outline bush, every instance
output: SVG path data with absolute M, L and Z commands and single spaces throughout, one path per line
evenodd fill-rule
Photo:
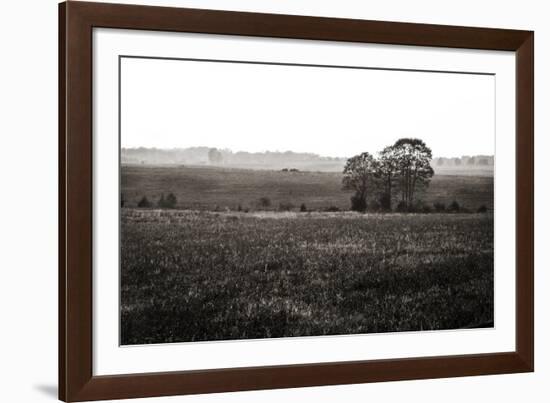
M 175 195 L 173 193 L 169 193 L 167 197 L 165 199 L 164 194 L 161 194 L 161 197 L 156 205 L 160 208 L 175 208 L 177 203 L 177 199 Z
M 437 212 L 444 212 L 446 208 L 445 204 L 440 202 L 437 202 L 433 204 L 434 210 Z
M 422 213 L 423 213 L 427 214 L 432 212 L 432 210 L 430 206 L 426 204 L 424 204 L 421 209 Z
M 169 208 L 175 208 L 177 203 L 177 199 L 175 195 L 173 193 L 169 193 L 166 199 L 166 207 Z
M 305 204 L 303 202 L 300 206 L 300 212 L 307 212 L 307 208 Z
M 406 202 L 404 201 L 400 201 L 397 206 L 396 209 L 396 211 L 401 212 L 407 212 L 409 210 Z
M 482 205 L 478 208 L 477 212 L 480 213 L 487 213 L 488 211 L 488 209 L 486 205 Z
M 259 199 L 259 203 L 260 207 L 265 208 L 267 208 L 271 206 L 271 200 L 267 197 L 262 197 Z
M 454 212 L 458 212 L 460 211 L 460 207 L 459 203 L 455 200 L 450 204 L 449 209 L 449 211 Z
M 355 195 L 351 197 L 351 210 L 361 212 L 365 212 L 367 207 L 367 204 L 365 199 L 357 195 Z
M 336 212 L 340 211 L 340 208 L 339 208 L 335 206 L 330 206 L 324 210 L 327 212 Z
M 292 172 L 299 172 L 299 170 L 295 168 L 293 168 L 288 171 Z
M 289 211 L 293 209 L 294 207 L 294 205 L 292 203 L 288 202 L 281 202 L 279 205 L 279 210 L 282 211 Z
M 408 210 L 409 212 L 420 213 L 430 213 L 432 210 L 431 206 L 427 205 L 424 201 L 420 200 L 417 200 L 414 204 L 413 206 L 409 206 Z
M 385 211 L 390 211 L 391 209 L 391 199 L 388 193 L 384 193 L 380 195 L 379 200 L 379 204 L 381 209 Z
M 141 208 L 148 208 L 152 207 L 152 203 L 148 200 L 146 196 L 143 196 L 141 200 L 138 202 L 137 206 Z
M 380 210 L 381 208 L 381 206 L 379 202 L 375 200 L 372 200 L 368 205 L 368 211 L 376 212 Z

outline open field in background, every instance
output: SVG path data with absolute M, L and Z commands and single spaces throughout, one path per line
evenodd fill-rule
M 121 212 L 121 344 L 128 344 L 361 333 L 492 326 L 493 315 L 493 214 L 360 214 L 349 212 L 325 213 L 278 213 L 274 212 L 228 213 L 175 210 L 151 210 L 123 208 Z M 229 172 L 225 179 L 210 188 L 223 199 L 230 201 L 231 185 L 246 195 L 255 176 Z M 140 171 L 125 169 L 127 192 L 130 185 L 148 186 L 152 195 L 167 176 L 166 170 L 154 170 L 153 178 L 143 179 Z M 325 205 L 329 184 L 321 193 L 307 187 L 298 194 L 311 204 Z M 183 175 L 186 184 L 215 183 L 216 176 L 202 170 Z M 266 172 L 262 179 L 286 183 L 286 188 L 299 192 L 299 174 L 289 179 L 274 179 L 285 176 Z M 190 202 L 194 192 L 190 191 L 188 200 L 178 192 L 178 200 Z M 268 185 L 258 195 L 269 190 Z
M 251 170 L 228 168 L 160 166 L 133 165 L 121 167 L 121 186 L 126 206 L 134 208 L 143 196 L 156 203 L 162 193 L 174 192 L 178 201 L 177 208 L 208 210 L 236 210 L 240 204 L 242 208 L 256 209 L 258 201 L 262 196 L 270 199 L 272 209 L 277 209 L 280 203 L 290 203 L 297 208 L 303 203 L 311 210 L 323 210 L 331 206 L 344 210 L 349 209 L 351 193 L 342 191 L 342 174 L 337 172 L 291 172 Z M 439 175 L 435 174 L 426 193 L 417 195 L 429 205 L 440 201 L 448 206 L 454 199 L 462 206 L 475 211 L 482 205 L 493 208 L 493 176 L 451 175 Z

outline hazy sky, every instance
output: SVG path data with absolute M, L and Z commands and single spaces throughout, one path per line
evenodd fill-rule
M 285 66 L 141 59 L 122 59 L 122 147 L 184 148 L 194 146 L 204 146 L 246 151 L 281 151 L 312 152 L 320 155 L 348 157 L 363 151 L 374 153 L 401 137 L 421 137 L 432 149 L 434 156 L 450 156 L 494 154 L 494 77 L 482 75 Z

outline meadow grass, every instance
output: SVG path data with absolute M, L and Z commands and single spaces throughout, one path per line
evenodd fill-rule
M 185 210 L 146 210 L 123 208 L 121 214 L 121 344 L 134 344 L 388 332 L 493 326 L 493 218 L 491 214 L 388 214 L 264 212 L 246 213 L 221 213 Z
M 292 205 L 297 210 L 302 203 L 310 210 L 324 210 L 332 206 L 349 211 L 352 192 L 342 190 L 342 174 L 338 172 L 285 172 L 269 170 L 253 170 L 212 167 L 192 167 L 135 165 L 121 167 L 121 185 L 126 207 L 135 207 L 142 197 L 146 196 L 150 201 L 157 202 L 162 194 L 166 195 L 171 192 L 176 195 L 178 208 L 183 209 L 216 210 L 237 210 L 239 205 L 243 209 L 256 210 L 260 198 L 268 198 L 272 204 L 268 207 L 262 205 L 262 209 L 278 209 L 281 204 Z M 493 176 L 483 176 L 435 175 L 426 191 L 418 193 L 417 199 L 421 199 L 430 206 L 437 202 L 448 205 L 455 200 L 463 207 L 476 211 L 482 204 L 492 210 L 493 204 Z

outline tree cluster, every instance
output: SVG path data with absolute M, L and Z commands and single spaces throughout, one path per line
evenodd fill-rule
M 157 207 L 164 209 L 164 208 L 171 209 L 176 207 L 177 203 L 177 197 L 172 193 L 170 193 L 165 197 L 163 193 L 157 203 Z M 146 196 L 143 196 L 137 204 L 137 207 L 142 208 L 149 208 L 153 207 L 153 202 L 149 200 Z M 123 207 L 122 201 L 120 206 Z
M 160 208 L 167 208 L 172 209 L 170 208 L 175 208 L 177 203 L 177 199 L 175 195 L 173 193 L 169 193 L 166 198 L 162 193 L 157 205 Z
M 432 151 L 422 140 L 414 138 L 402 138 L 392 145 L 385 148 L 379 152 L 377 158 L 367 152 L 357 155 L 347 160 L 343 173 L 343 186 L 345 190 L 351 190 L 355 192 L 351 199 L 351 209 L 357 211 L 366 211 L 369 204 L 369 199 L 374 199 L 371 203 L 376 203 L 383 210 L 391 211 L 393 201 L 398 201 L 399 205 L 407 209 L 412 209 L 415 202 L 415 197 L 420 189 L 427 187 L 434 172 L 430 164 L 432 157 Z

